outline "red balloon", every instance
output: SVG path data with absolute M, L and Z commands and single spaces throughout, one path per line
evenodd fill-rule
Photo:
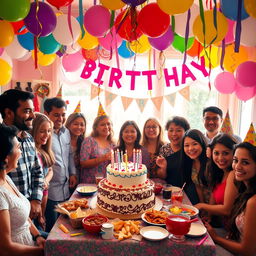
M 139 24 L 138 23 L 138 16 L 139 12 L 137 10 L 131 9 L 130 9 L 126 15 L 126 10 L 122 11 L 116 18 L 115 23 L 115 27 L 118 34 L 124 39 L 128 41 L 133 41 L 137 39 L 142 35 L 142 31 Z
M 194 41 L 194 42 L 191 48 L 185 52 L 190 56 L 193 57 L 200 56 L 201 51 L 202 53 L 203 47 L 195 38 Z
M 28 30 L 24 24 L 24 21 L 22 20 L 20 21 L 14 22 L 10 22 L 14 30 L 14 32 L 16 35 L 20 35 L 24 34 L 28 32 Z
M 74 0 L 47 0 L 47 2 L 54 6 L 58 9 L 61 7 L 67 6 L 71 4 L 73 1 Z
M 150 37 L 158 37 L 162 35 L 166 32 L 170 25 L 170 16 L 161 10 L 157 3 L 151 3 L 142 8 L 138 16 L 138 21 L 140 25 L 142 32 L 146 35 Z
M 98 58 L 98 47 L 96 47 L 96 48 L 88 50 L 83 48 L 82 49 L 82 53 L 83 57 L 85 60 L 89 60 L 96 61 Z

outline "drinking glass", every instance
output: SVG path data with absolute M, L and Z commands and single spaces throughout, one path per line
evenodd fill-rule
M 178 205 L 182 204 L 183 198 L 183 190 L 180 188 L 176 188 L 172 190 L 172 193 L 171 198 L 172 204 L 177 205 Z
M 172 201 L 171 200 L 172 192 L 172 185 L 170 184 L 164 184 L 163 189 L 163 199 L 168 202 Z
M 99 183 L 104 177 L 102 173 L 96 173 L 95 176 L 95 182 L 97 186 Z

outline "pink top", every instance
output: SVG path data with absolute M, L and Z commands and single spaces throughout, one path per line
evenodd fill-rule
M 216 204 L 224 204 L 224 196 L 226 184 L 226 178 L 225 181 L 219 184 L 217 184 L 213 190 L 213 196 Z
M 239 231 L 242 237 L 243 233 L 243 230 L 245 218 L 244 212 L 241 213 L 237 216 L 235 220 L 237 228 Z

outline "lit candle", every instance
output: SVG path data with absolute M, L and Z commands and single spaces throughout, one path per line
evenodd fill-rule
M 111 167 L 114 168 L 114 152 L 112 148 L 111 151 Z
M 135 153 L 135 149 L 133 149 L 133 163 L 134 169 L 135 171 L 135 166 L 136 158 Z

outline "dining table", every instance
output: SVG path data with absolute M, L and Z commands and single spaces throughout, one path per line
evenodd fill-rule
M 152 255 L 156 256 L 160 255 L 177 256 L 189 255 L 206 256 L 216 255 L 216 247 L 208 232 L 204 236 L 196 237 L 186 237 L 185 241 L 181 242 L 175 242 L 168 238 L 168 237 L 162 240 L 154 241 L 147 240 L 139 235 L 136 240 L 131 238 L 120 241 L 115 238 L 108 240 L 104 240 L 101 236 L 101 234 L 92 234 L 87 232 L 82 228 L 78 229 L 74 229 L 71 225 L 69 218 L 65 215 L 61 214 L 49 234 L 45 246 L 45 255 L 48 256 L 69 256 L 96 255 L 100 256 L 109 255 L 113 256 L 116 255 L 122 256 L 139 255 L 148 256 Z M 72 200 L 81 198 L 81 197 L 76 190 L 69 199 Z M 65 234 L 59 227 L 62 223 L 70 232 Z M 89 202 L 89 206 L 92 200 L 95 201 L 98 192 L 92 196 L 87 198 Z M 183 203 L 191 205 L 191 204 L 188 198 L 184 193 Z M 166 201 L 163 201 L 161 193 L 156 197 L 164 203 L 164 207 L 166 207 Z M 149 225 L 141 220 L 141 226 L 143 227 Z M 74 233 L 78 233 L 78 236 L 70 236 Z M 198 222 L 202 223 L 200 217 Z

